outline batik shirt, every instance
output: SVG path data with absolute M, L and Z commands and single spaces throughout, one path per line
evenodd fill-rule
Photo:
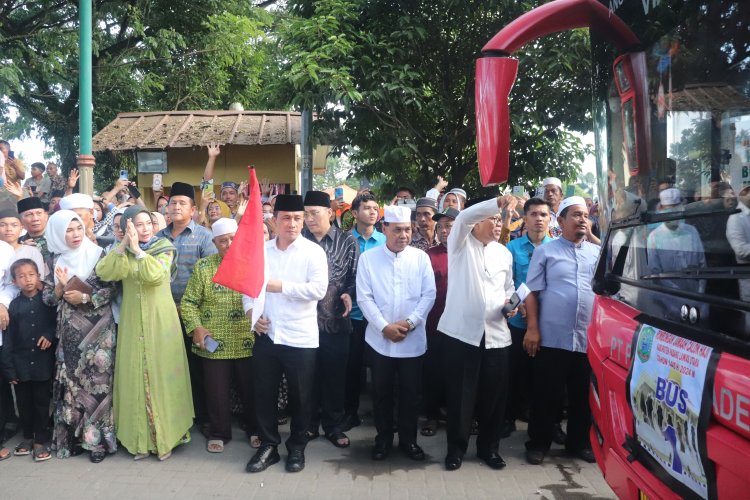
M 344 293 L 348 294 L 354 301 L 356 292 L 356 274 L 359 255 L 359 244 L 353 236 L 344 232 L 336 226 L 331 226 L 330 230 L 320 241 L 309 231 L 305 228 L 302 235 L 309 240 L 320 245 L 327 254 L 329 282 L 325 297 L 319 301 L 317 306 L 319 331 L 336 334 L 340 333 L 347 334 L 351 332 L 351 320 L 349 316 L 343 318 L 344 310 L 344 304 L 340 297 Z
M 182 317 L 187 335 L 191 335 L 193 330 L 200 326 L 207 329 L 219 345 L 215 352 L 211 353 L 196 346 L 192 347 L 193 352 L 199 356 L 210 359 L 237 359 L 251 356 L 254 344 L 254 335 L 251 331 L 250 324 L 243 311 L 241 294 L 213 282 L 213 278 L 217 271 L 222 259 L 216 254 L 197 261 L 182 298 Z

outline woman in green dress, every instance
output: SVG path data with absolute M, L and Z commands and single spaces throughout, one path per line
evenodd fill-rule
M 149 212 L 144 207 L 132 206 L 122 214 L 121 223 L 125 236 L 118 246 L 99 262 L 95 270 L 102 279 L 122 282 L 123 290 L 115 368 L 114 397 L 114 408 L 117 437 L 125 448 L 139 460 L 155 453 L 161 461 L 170 457 L 173 447 L 190 440 L 189 432 L 193 419 L 193 407 L 188 367 L 177 310 L 170 291 L 170 275 L 176 249 L 167 239 L 155 237 Z

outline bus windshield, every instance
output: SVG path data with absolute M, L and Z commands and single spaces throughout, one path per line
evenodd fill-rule
M 606 278 L 617 283 L 612 289 L 617 298 L 648 315 L 692 324 L 745 340 L 750 336 L 747 320 L 750 303 L 750 57 L 746 51 L 748 8 L 745 2 L 686 2 L 678 12 L 666 8 L 644 14 L 638 2 L 624 4 L 617 12 L 643 39 L 650 108 L 645 113 L 634 107 L 631 81 L 638 73 L 624 62 L 612 60 L 609 73 L 598 74 L 597 149 L 602 209 L 601 224 L 611 228 L 604 249 Z M 646 122 L 650 133 L 647 137 L 637 136 L 639 120 Z M 671 26 L 664 22 L 666 11 L 671 15 Z M 686 311 L 695 310 L 694 318 L 685 318 Z M 693 18 L 701 22 L 681 22 Z

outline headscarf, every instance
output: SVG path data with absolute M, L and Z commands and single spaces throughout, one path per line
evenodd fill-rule
M 161 213 L 157 211 L 153 211 L 152 213 L 151 211 L 152 219 L 154 218 L 158 221 L 157 228 L 154 229 L 154 232 L 157 232 L 165 228 L 166 228 L 167 224 L 165 218 Z
M 84 235 L 80 246 L 75 249 L 69 247 L 65 241 L 65 234 L 71 222 L 76 219 L 83 226 L 82 219 L 73 210 L 59 210 L 50 216 L 45 231 L 45 238 L 50 252 L 59 256 L 56 262 L 57 267 L 67 268 L 69 277 L 76 276 L 84 282 L 91 275 L 104 249 L 95 244 Z M 59 279 L 55 276 L 56 284 Z
M 210 223 L 208 220 L 208 215 L 209 207 L 215 203 L 219 205 L 220 208 L 221 218 L 232 218 L 231 210 L 227 204 L 220 200 L 212 200 L 207 206 L 205 210 L 206 220 L 206 225 L 210 227 Z
M 133 219 L 142 212 L 149 216 L 149 221 L 151 221 L 151 214 L 148 209 L 140 205 L 133 205 L 124 211 L 120 221 L 121 230 L 126 233 L 127 231 L 127 222 Z M 138 244 L 142 251 L 147 251 L 160 238 L 156 236 L 156 232 L 155 230 L 152 236 L 147 242 L 138 241 Z
M 121 215 L 126 211 L 128 207 L 121 207 L 115 209 L 115 212 L 110 222 L 112 227 L 112 230 L 114 230 L 116 215 Z M 119 221 L 116 223 L 119 224 Z
M 462 194 L 455 189 L 452 189 L 442 197 L 440 199 L 438 206 L 438 213 L 441 213 L 444 209 L 444 201 L 445 197 L 449 194 L 453 194 L 456 198 L 458 203 L 458 208 L 459 212 L 465 208 L 462 203 L 461 195 Z M 464 190 L 459 190 L 462 191 Z

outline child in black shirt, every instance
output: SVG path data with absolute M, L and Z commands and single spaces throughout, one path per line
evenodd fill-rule
M 9 382 L 14 386 L 20 419 L 25 439 L 15 448 L 15 455 L 33 455 L 35 461 L 44 461 L 51 458 L 49 445 L 50 437 L 49 420 L 50 416 L 51 382 L 54 375 L 54 354 L 53 343 L 56 337 L 56 309 L 42 303 L 41 278 L 35 262 L 29 259 L 20 259 L 12 264 L 10 271 L 14 283 L 22 292 L 10 303 L 8 312 L 10 321 L 3 337 L 2 361 L 2 371 Z

